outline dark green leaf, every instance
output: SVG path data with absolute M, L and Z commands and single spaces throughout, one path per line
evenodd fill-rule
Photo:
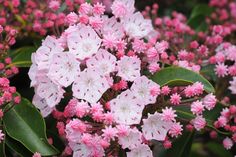
M 0 156 L 2 157 L 6 157 L 5 152 L 5 140 L 1 142 L 0 145 Z
M 32 156 L 32 153 L 19 142 L 13 139 L 8 136 L 6 136 L 6 143 L 7 147 L 8 147 L 14 152 L 18 154 L 19 156 L 24 157 L 28 157 Z
M 215 92 L 214 88 L 204 77 L 199 74 L 184 68 L 178 67 L 167 67 L 154 74 L 151 79 L 156 82 L 160 85 L 162 86 L 167 85 L 187 85 L 191 83 L 197 82 L 197 81 L 201 82 L 204 86 L 205 91 L 209 93 L 213 93 Z
M 195 5 L 194 9 L 193 9 L 189 19 L 187 23 L 187 24 L 193 28 L 197 31 L 199 32 L 200 31 L 206 31 L 208 27 L 207 23 L 205 21 L 206 17 L 211 15 L 210 14 L 213 12 L 214 9 L 210 7 L 206 4 L 200 4 L 196 6 Z
M 58 154 L 58 152 L 53 146 L 48 143 L 46 136 L 46 128 L 44 120 L 39 112 L 27 99 L 23 98 L 22 99 L 21 103 L 13 108 L 5 114 L 3 120 L 5 129 L 8 135 L 12 138 L 18 141 L 22 144 L 33 153 L 38 151 L 41 155 L 46 156 L 51 156 L 57 154 Z
M 212 142 L 210 142 L 206 144 L 206 147 L 211 153 L 215 155 L 215 157 L 233 157 L 233 155 L 229 152 L 231 151 L 226 150 L 223 146 L 223 145 L 218 143 Z
M 200 73 L 204 76 L 209 80 L 216 81 L 217 79 L 217 77 L 214 71 L 215 67 L 216 66 L 212 64 L 210 65 L 209 65 L 202 67 Z
M 213 12 L 213 8 L 209 7 L 209 5 L 205 4 L 197 4 L 199 5 L 195 6 L 191 13 L 190 18 L 191 18 L 201 15 L 208 16 Z
M 30 67 L 31 63 L 32 65 L 31 58 L 32 53 L 36 51 L 36 47 L 30 46 L 25 46 L 27 47 L 22 47 L 12 52 L 11 57 L 12 55 L 12 64 L 9 66 L 15 65 L 13 66 L 22 67 Z
M 165 157 L 189 157 L 189 155 L 191 148 L 194 137 L 194 132 L 184 132 L 183 135 L 176 139 L 172 144 L 172 148 L 164 151 L 164 153 L 162 153 L 162 156 Z

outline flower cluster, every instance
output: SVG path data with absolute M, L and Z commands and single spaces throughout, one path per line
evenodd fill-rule
M 189 125 L 199 130 L 203 129 L 206 125 L 206 121 L 203 116 L 203 111 L 213 109 L 216 104 L 216 99 L 213 94 L 209 94 L 204 97 L 204 85 L 200 82 L 196 82 L 192 85 L 180 87 L 161 86 L 147 77 L 147 73 L 151 75 L 157 72 L 167 64 L 174 64 L 198 72 L 200 69 L 193 52 L 188 52 L 184 50 L 179 50 L 178 54 L 168 54 L 173 46 L 183 43 L 178 37 L 184 34 L 193 34 L 192 30 L 184 23 L 186 19 L 179 14 L 174 13 L 174 19 L 164 18 L 165 29 L 154 29 L 150 19 L 145 19 L 142 13 L 135 11 L 133 0 L 115 0 L 111 6 L 111 10 L 114 16 L 110 17 L 104 15 L 105 7 L 101 4 L 93 4 L 85 3 L 81 4 L 78 10 L 79 14 L 72 12 L 65 17 L 69 26 L 60 37 L 47 36 L 36 52 L 32 54 L 32 65 L 29 72 L 31 83 L 35 90 L 35 95 L 32 102 L 41 112 L 43 116 L 48 116 L 51 112 L 58 121 L 57 126 L 59 134 L 69 142 L 63 154 L 76 157 L 83 156 L 118 156 L 119 150 L 125 151 L 128 157 L 140 156 L 153 157 L 151 147 L 153 139 L 162 142 L 165 148 L 171 148 L 171 140 L 182 134 L 183 126 L 179 121 L 174 107 L 187 104 L 196 118 L 191 121 Z M 200 59 L 207 56 L 207 46 L 199 45 L 196 41 L 192 41 L 189 48 L 201 55 Z M 69 101 L 62 112 L 55 109 L 59 105 L 63 105 L 62 100 Z M 156 25 L 162 24 L 162 19 L 156 19 Z M 160 34 L 165 34 L 164 39 Z
M 0 77 L 0 118 L 2 118 L 3 117 L 5 112 L 7 112 L 15 105 L 19 104 L 21 100 L 20 95 L 19 97 L 16 93 L 16 88 L 12 86 L 10 86 L 10 82 L 7 78 L 3 77 Z M 1 129 L 0 131 L 0 144 L 4 139 L 4 135 Z M 7 109 L 3 109 L 6 107 L 7 105 Z
M 0 3 L 0 25 L 8 26 L 8 25 L 16 27 L 19 32 L 23 35 L 30 35 L 27 33 L 33 31 L 43 36 L 49 33 L 52 33 L 56 35 L 60 35 L 60 30 L 64 28 L 62 27 L 66 25 L 71 21 L 67 21 L 66 14 L 70 12 L 77 12 L 80 5 L 86 1 L 84 0 L 50 0 L 42 1 L 32 0 L 28 0 L 24 2 L 19 0 L 11 0 L 13 1 L 6 0 L 2 0 Z M 109 0 L 93 0 L 90 2 L 95 4 L 102 1 L 108 6 L 110 5 L 111 1 Z
M 13 65 L 11 65 L 12 61 L 10 57 L 7 56 L 9 56 L 8 52 L 11 46 L 14 45 L 16 40 L 15 40 L 17 32 L 17 31 L 9 26 L 4 27 L 0 25 L 0 68 L 1 76 L 11 77 L 19 72 L 17 67 Z
M 235 142 L 236 144 L 236 125 L 235 127 L 236 121 L 236 106 L 234 105 L 229 106 L 231 107 L 225 108 L 221 111 L 221 115 L 220 116 L 214 124 L 215 127 L 218 128 L 222 128 L 227 131 L 230 132 L 231 136 L 232 137 L 227 137 L 223 140 L 223 144 L 226 149 L 231 149 L 234 144 Z

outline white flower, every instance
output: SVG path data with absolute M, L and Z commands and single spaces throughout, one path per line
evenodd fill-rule
M 53 110 L 53 108 L 49 107 L 49 106 L 44 98 L 42 98 L 36 94 L 35 94 L 33 98 L 33 101 L 32 102 L 36 107 L 37 108 L 39 109 L 43 117 L 47 117 Z
M 90 57 L 97 52 L 100 46 L 101 42 L 101 40 L 95 31 L 89 26 L 81 26 L 78 31 L 76 31 L 73 33 L 72 33 L 67 36 L 67 40 L 69 51 L 70 52 L 76 55 L 77 58 L 83 60 Z
M 236 94 L 236 77 L 233 77 L 233 80 L 228 82 L 230 83 L 229 89 L 231 90 L 232 94 Z
M 117 123 L 126 125 L 139 124 L 142 116 L 142 113 L 144 106 L 139 104 L 139 103 L 130 90 L 127 90 L 123 92 L 116 98 L 110 101 L 111 114 L 112 113 L 114 117 L 114 118 Z
M 118 22 L 115 17 L 108 18 L 104 17 L 104 22 L 103 26 L 101 30 L 101 33 L 104 35 L 109 35 L 111 34 L 115 36 L 117 38 L 115 39 L 120 39 L 124 36 L 124 32 L 122 23 Z
M 173 124 L 172 122 L 168 122 L 161 120 L 162 115 L 156 112 L 155 114 L 149 114 L 147 119 L 143 119 L 143 123 L 142 130 L 144 136 L 147 140 L 151 140 L 154 139 L 160 141 L 164 141 L 166 137 L 167 133 Z
M 39 83 L 36 88 L 36 94 L 40 96 L 40 97 L 45 99 L 49 107 L 51 107 L 51 108 L 58 104 L 63 97 L 64 92 L 65 92 L 62 88 L 62 87 L 54 83 L 47 77 L 42 77 Z
M 152 21 L 148 19 L 144 19 L 144 18 L 140 12 L 136 12 L 136 13 L 131 15 L 131 16 L 126 17 L 123 22 L 124 29 L 127 35 L 132 38 L 142 38 L 148 35 L 153 29 L 151 22 Z
M 125 149 L 127 148 L 132 149 L 136 147 L 142 143 L 142 135 L 140 131 L 136 128 L 132 129 L 130 129 L 128 135 L 126 136 L 120 136 L 118 137 L 119 141 L 119 144 L 123 147 L 121 148 Z
M 106 90 L 110 87 L 106 78 L 98 73 L 95 69 L 88 68 L 81 72 L 80 72 L 76 78 L 72 87 L 73 95 L 75 97 L 79 99 L 83 99 L 89 102 L 90 103 L 96 103 L 101 97 Z
M 135 96 L 138 100 L 140 103 L 141 101 L 143 105 L 152 104 L 150 103 L 155 103 L 156 101 L 157 95 L 155 96 L 152 95 L 151 92 L 150 92 L 153 87 L 159 88 L 160 90 L 160 86 L 154 82 L 150 80 L 145 76 L 142 76 L 134 80 L 134 82 L 131 87 L 131 91 L 133 92 Z
M 116 57 L 107 51 L 103 49 L 100 49 L 97 53 L 97 54 L 92 57 L 91 58 L 87 60 L 86 64 L 88 68 L 93 68 L 97 70 L 102 75 L 108 75 L 115 70 L 116 61 Z
M 53 81 L 56 83 L 58 83 L 62 86 L 67 87 L 72 83 L 80 71 L 80 65 L 79 61 L 76 60 L 75 56 L 71 53 L 65 52 L 61 52 L 63 53 L 54 54 L 52 58 L 51 64 L 49 70 L 48 77 Z
M 35 61 L 38 66 L 39 71 L 40 70 L 44 69 L 48 69 L 51 61 L 52 55 L 58 53 L 63 52 L 63 48 L 62 48 L 57 40 L 57 39 L 54 38 L 50 36 L 47 36 L 45 40 L 42 42 L 42 46 L 38 48 L 38 50 L 36 51 Z
M 121 58 L 122 59 L 118 61 L 117 65 L 118 73 L 117 75 L 121 77 L 125 80 L 129 81 L 133 81 L 137 78 L 140 77 L 141 63 L 140 59 L 139 59 L 135 56 L 131 57 L 125 56 Z
M 133 149 L 129 152 L 127 152 L 127 157 L 153 157 L 151 149 L 146 145 L 142 144 L 137 147 Z

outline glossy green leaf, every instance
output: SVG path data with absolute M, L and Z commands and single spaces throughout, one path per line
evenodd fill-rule
M 206 147 L 211 153 L 215 155 L 215 157 L 233 157 L 233 155 L 229 152 L 231 151 L 226 150 L 223 146 L 223 145 L 218 143 L 212 142 L 210 142 L 206 144 Z
M 197 82 L 197 81 L 201 82 L 204 86 L 205 91 L 209 93 L 213 93 L 215 92 L 214 87 L 210 84 L 211 83 L 204 78 L 204 77 L 199 74 L 184 68 L 178 67 L 168 67 L 161 70 L 152 76 L 151 79 L 156 82 L 160 85 L 162 86 L 167 85 L 187 85 L 191 83 Z
M 39 112 L 27 99 L 23 98 L 22 99 L 21 103 L 13 108 L 5 114 L 3 120 L 5 129 L 8 135 L 15 140 L 19 141 L 22 144 L 29 150 L 33 153 L 38 151 L 41 155 L 46 156 L 50 156 L 58 154 L 58 150 L 48 143 L 46 136 L 46 128 L 44 120 Z
M 209 16 L 212 12 L 213 10 L 214 9 L 208 6 L 210 5 L 204 4 L 199 4 L 195 6 L 191 13 L 190 18 L 191 18 L 201 15 Z
M 191 13 L 189 20 L 188 20 L 187 24 L 193 28 L 197 31 L 206 31 L 208 27 L 208 26 L 205 20 L 206 16 L 210 16 L 210 15 L 213 11 L 214 9 L 210 7 L 206 4 L 197 4 L 199 5 L 195 6 Z
M 12 65 L 19 67 L 30 67 L 31 63 L 32 65 L 31 58 L 32 53 L 36 51 L 36 47 L 32 46 L 25 46 L 27 47 L 22 47 L 12 52 L 11 57 L 12 55 L 12 64 L 8 65 L 10 66 L 14 66 Z
M 28 157 L 32 156 L 32 153 L 19 142 L 13 139 L 8 136 L 6 136 L 6 139 L 5 139 L 7 147 L 9 147 L 13 152 L 17 153 L 18 156 L 22 157 L 26 157 L 30 156 Z

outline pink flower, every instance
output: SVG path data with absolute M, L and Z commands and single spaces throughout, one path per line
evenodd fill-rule
M 172 94 L 170 98 L 170 102 L 175 105 L 179 105 L 181 101 L 181 96 L 179 94 L 175 93 L 176 94 Z
M 97 16 L 93 16 L 89 17 L 89 23 L 92 27 L 92 28 L 96 30 L 101 29 L 103 25 L 103 21 L 102 18 L 101 18 Z
M 226 137 L 223 141 L 223 146 L 226 147 L 224 148 L 228 150 L 229 148 L 230 150 L 233 145 L 233 141 L 228 137 Z
M 133 48 L 135 52 L 139 53 L 144 52 L 145 48 L 146 50 L 146 45 L 144 41 L 143 40 L 135 39 L 134 40 L 132 43 L 132 48 Z
M 182 125 L 178 122 L 179 123 L 174 123 L 170 129 L 168 133 L 172 136 L 170 137 L 178 137 L 180 135 L 182 135 L 183 128 L 182 130 Z
M 77 124 L 81 123 L 81 121 L 77 119 L 74 119 L 70 121 L 66 126 L 65 133 L 66 131 L 66 138 L 71 142 L 76 142 L 81 140 L 82 133 L 79 131 L 78 126 L 75 125 L 79 125 Z
M 207 95 L 203 98 L 203 104 L 207 110 L 210 110 L 214 108 L 216 104 L 217 101 L 215 96 L 211 93 Z
M 81 71 L 75 79 L 73 86 L 72 85 L 73 96 L 79 99 L 82 99 L 87 101 L 91 103 L 96 103 L 101 97 L 106 90 L 110 87 L 105 77 L 100 75 L 95 69 L 86 68 L 82 73 Z
M 171 141 L 167 139 L 167 141 L 166 139 L 163 143 L 164 148 L 167 149 L 171 148 L 172 146 L 172 142 Z
M 193 102 L 191 105 L 191 112 L 196 115 L 198 115 L 202 114 L 202 113 L 204 110 L 204 106 L 202 102 L 203 101 L 196 100 L 198 101 Z
M 219 127 L 223 127 L 227 124 L 228 120 L 227 121 L 226 117 L 222 116 L 220 116 L 217 121 L 217 125 L 218 123 Z
M 103 134 L 101 135 L 105 138 L 104 139 L 108 141 L 113 140 L 114 142 L 116 135 L 117 137 L 117 132 L 116 128 L 112 128 L 112 126 L 108 126 L 110 127 L 104 127 L 106 128 L 102 130 Z
M 35 152 L 32 157 L 41 157 L 41 154 L 37 152 Z
M 160 64 L 155 62 L 153 62 L 149 64 L 148 69 L 151 74 L 153 74 L 157 72 L 161 69 L 160 66 Z
M 142 144 L 137 147 L 133 149 L 129 152 L 127 152 L 127 157 L 139 157 L 137 156 L 142 157 L 153 157 L 151 149 L 146 145 Z
M 105 10 L 105 6 L 103 4 L 97 3 L 93 6 L 93 14 L 97 15 L 101 15 L 104 14 Z
M 170 107 L 170 108 L 165 107 L 167 108 L 163 109 L 162 110 L 161 117 L 162 115 L 161 119 L 166 122 L 171 122 L 171 121 L 175 122 L 175 117 L 176 117 L 178 116 L 174 113 L 177 112 Z
M 89 3 L 85 2 L 87 3 L 82 3 L 79 8 L 79 14 L 90 14 L 88 13 L 92 12 L 92 7 Z
M 135 79 L 130 89 L 134 94 L 134 96 L 138 99 L 136 100 L 140 102 L 144 105 L 152 104 L 156 102 L 157 95 L 151 95 L 150 92 L 153 87 L 155 87 L 157 91 L 159 90 L 160 92 L 160 86 L 151 80 L 149 80 L 146 76 L 142 76 L 136 79 Z
M 56 0 L 51 0 L 49 3 L 49 8 L 55 11 L 59 9 L 60 7 L 60 2 Z
M 89 113 L 89 110 L 90 108 L 87 102 L 85 101 L 80 101 L 82 102 L 77 102 L 77 103 L 75 107 L 74 111 L 77 117 L 81 118 L 85 116 L 85 115 Z
M 206 125 L 206 121 L 205 118 L 204 118 L 201 116 L 197 116 L 196 118 L 191 121 L 195 129 L 199 131 L 199 130 L 203 129 Z
M 199 95 L 203 93 L 204 89 L 204 87 L 202 83 L 200 82 L 195 82 L 192 86 L 194 89 L 194 93 L 195 95 Z
M 109 35 L 104 35 L 103 40 L 103 41 L 102 45 L 107 49 L 116 49 L 116 40 L 117 42 L 115 35 L 113 34 L 107 34 Z
M 116 126 L 117 128 L 118 133 L 117 131 L 118 138 L 119 137 L 128 136 L 130 130 L 129 126 L 125 125 L 118 125 Z
M 157 113 L 153 114 L 154 115 L 148 114 L 148 118 L 147 119 L 143 119 L 143 122 L 142 131 L 145 138 L 145 139 L 150 140 L 154 139 L 160 141 L 164 141 L 166 137 L 167 133 L 173 124 L 172 122 L 168 121 L 163 121 L 162 118 L 163 116 L 160 114 L 156 112 Z
M 169 95 L 170 91 L 170 88 L 167 86 L 163 86 L 161 89 L 161 93 L 164 95 Z
M 220 63 L 216 65 L 215 71 L 218 77 L 226 77 L 224 76 L 228 75 L 228 66 L 223 63 Z
M 110 101 L 110 103 L 111 113 L 113 114 L 115 121 L 119 124 L 130 125 L 135 124 L 139 124 L 141 119 L 142 113 L 144 106 L 139 104 L 141 103 L 137 101 L 137 100 L 133 94 L 134 93 L 129 90 L 125 90 L 127 91 L 123 92 L 114 99 Z
M 66 16 L 66 21 L 69 25 L 73 25 L 77 23 L 78 19 L 78 15 L 76 13 L 72 12 L 70 13 Z
M 112 5 L 111 7 L 112 11 L 112 12 L 116 18 L 124 18 L 125 16 L 129 16 L 131 14 L 135 11 L 134 4 L 134 0 L 115 0 Z
M 167 41 L 160 41 L 162 42 L 157 42 L 155 45 L 156 50 L 157 48 L 157 52 L 161 54 L 165 52 L 166 50 L 167 48 L 168 50 L 169 45 Z
M 135 56 L 133 57 L 129 57 L 125 56 L 121 58 L 122 59 L 117 62 L 117 67 L 118 73 L 117 75 L 121 77 L 125 80 L 129 81 L 133 81 L 137 78 L 140 77 L 141 63 L 140 59 Z

